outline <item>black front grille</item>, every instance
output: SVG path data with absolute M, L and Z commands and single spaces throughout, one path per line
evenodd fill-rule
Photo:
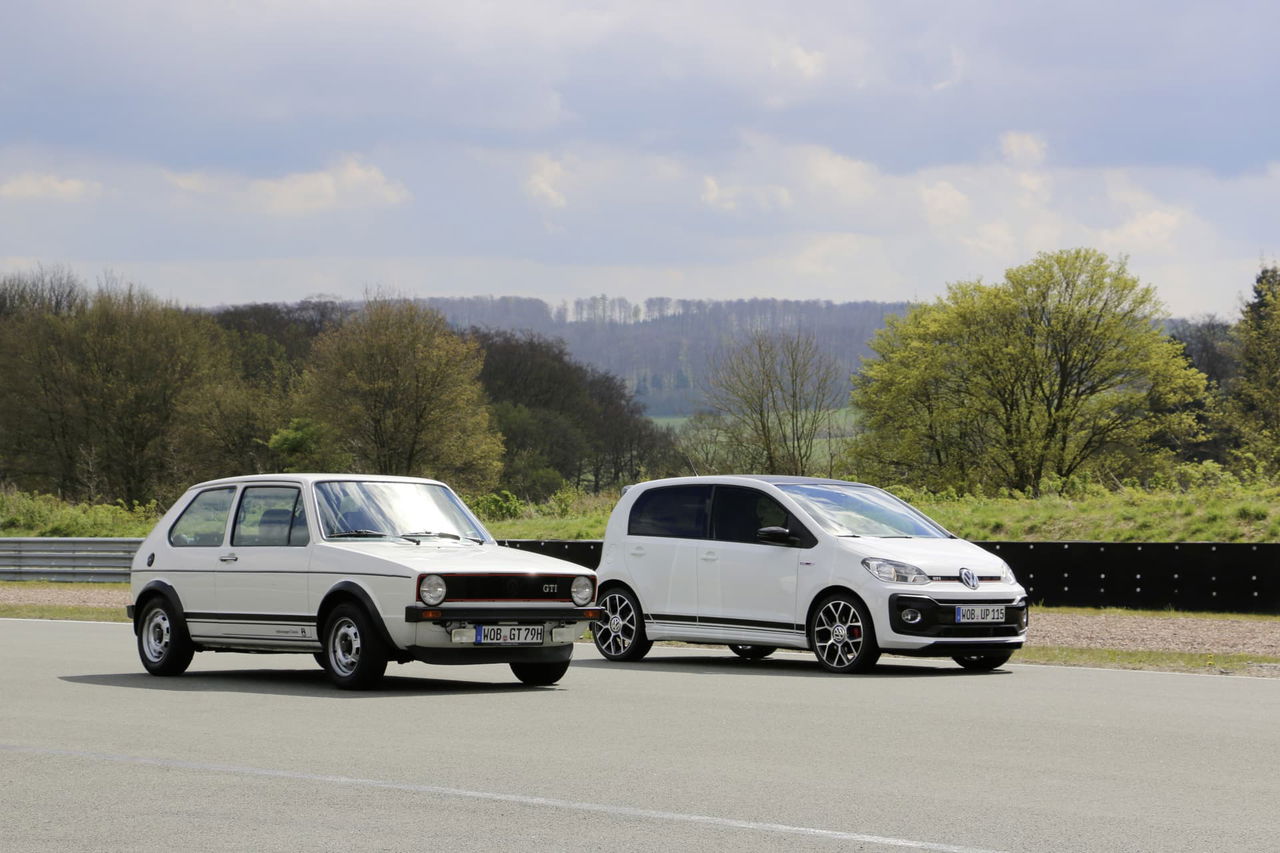
M 559 576 L 535 575 L 446 575 L 446 601 L 570 601 L 573 575 Z
M 1015 605 L 1011 599 L 951 600 L 936 600 L 926 597 L 896 594 L 890 596 L 889 614 L 891 627 L 897 633 L 928 637 L 964 639 L 988 639 L 1019 636 L 1022 632 L 1023 616 L 1026 609 L 1025 604 Z M 1002 623 L 955 623 L 955 605 L 977 605 L 996 604 L 1005 606 L 1005 617 Z M 900 616 L 904 609 L 913 609 L 921 613 L 921 620 L 913 624 L 906 623 Z

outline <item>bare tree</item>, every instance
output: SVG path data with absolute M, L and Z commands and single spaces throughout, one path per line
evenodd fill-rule
M 836 360 L 822 351 L 813 335 L 804 332 L 778 333 L 755 331 L 721 349 L 711 361 L 705 393 L 707 402 L 722 422 L 729 441 L 740 451 L 739 462 L 750 464 L 758 473 L 802 475 L 817 473 L 820 465 L 819 438 L 831 434 L 835 411 L 848 396 L 847 382 Z

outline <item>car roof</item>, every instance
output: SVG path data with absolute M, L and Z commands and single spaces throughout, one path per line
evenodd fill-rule
M 283 482 L 304 484 L 327 481 L 362 481 L 423 483 L 437 485 L 446 485 L 439 481 L 427 478 L 351 473 L 278 473 L 274 474 L 258 474 L 234 476 L 207 481 L 192 485 L 190 489 L 251 483 L 279 483 Z
M 735 474 L 703 475 L 647 481 L 635 484 L 632 488 L 642 486 L 647 487 L 659 485 L 731 484 L 752 483 L 765 483 L 776 486 L 787 485 L 830 485 L 857 486 L 867 488 L 877 488 L 868 484 L 845 480 L 826 478 L 786 475 Z

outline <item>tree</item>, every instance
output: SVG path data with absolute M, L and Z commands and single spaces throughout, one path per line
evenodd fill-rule
M 1089 465 L 1139 459 L 1156 448 L 1199 438 L 1193 406 L 1205 400 L 1205 376 L 1187 363 L 1180 345 L 1161 332 L 1162 308 L 1153 290 L 1128 273 L 1125 262 L 1087 248 L 1040 254 L 1028 265 L 1009 269 L 1000 284 L 957 283 L 935 303 L 917 306 L 901 319 L 892 319 L 873 341 L 875 356 L 856 378 L 852 404 L 862 413 L 861 433 L 850 458 L 855 467 L 882 479 L 937 488 L 997 487 L 1038 495 L 1048 477 L 1067 479 Z
M 300 415 L 327 427 L 354 466 L 369 473 L 436 476 L 463 490 L 484 491 L 495 483 L 501 462 L 502 442 L 490 419 L 490 412 L 478 379 L 484 357 L 476 345 L 451 332 L 441 314 L 408 301 L 370 297 L 361 310 L 339 326 L 321 334 L 312 347 L 310 364 L 302 376 L 299 403 Z
M 1245 306 L 1235 332 L 1240 355 L 1239 374 L 1230 387 L 1230 410 L 1240 431 L 1243 449 L 1257 460 L 1271 473 L 1280 470 L 1280 267 L 1264 267 L 1256 276 L 1252 297 Z
M 182 489 L 201 452 L 176 438 L 189 419 L 190 408 L 231 375 L 218 330 L 207 317 L 183 310 L 109 276 L 92 296 L 82 295 L 61 281 L 55 289 L 61 296 L 4 321 L 3 358 L 7 368 L 0 390 L 6 472 L 20 485 L 51 490 L 70 498 L 144 502 Z
M 712 359 L 705 389 L 705 401 L 721 420 L 727 439 L 745 454 L 738 459 L 750 463 L 757 473 L 804 475 L 815 473 L 819 464 L 818 438 L 831 432 L 834 413 L 848 389 L 836 360 L 822 351 L 813 335 L 798 331 L 790 334 L 755 331 L 721 349 Z

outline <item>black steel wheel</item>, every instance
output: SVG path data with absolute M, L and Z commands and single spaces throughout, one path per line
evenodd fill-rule
M 370 616 L 362 606 L 348 602 L 339 605 L 330 613 L 324 627 L 324 667 L 331 681 L 341 689 L 364 689 L 374 686 L 384 674 L 388 661 L 388 652 Z
M 169 676 L 181 674 L 187 669 L 195 653 L 195 649 L 181 615 L 168 599 L 159 596 L 149 600 L 144 606 L 138 623 L 137 646 L 141 661 L 145 669 L 154 676 Z

